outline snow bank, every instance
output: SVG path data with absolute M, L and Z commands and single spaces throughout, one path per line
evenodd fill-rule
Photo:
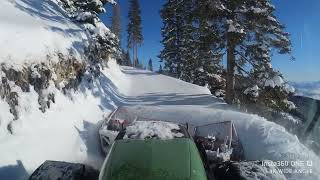
M 15 134 L 13 135 L 0 133 L 0 147 L 1 151 L 0 158 L 0 179 L 5 172 L 1 172 L 1 167 L 11 165 L 15 165 L 17 160 L 21 161 L 29 175 L 33 171 L 42 163 L 46 160 L 55 160 L 82 163 L 86 163 L 100 169 L 103 159 L 100 155 L 98 138 L 96 133 L 98 129 L 98 122 L 103 119 L 103 115 L 111 110 L 114 105 L 102 96 L 95 96 L 91 90 L 85 88 L 84 92 L 78 92 L 72 93 L 66 96 L 59 92 L 56 93 L 56 102 L 46 113 L 42 113 L 38 108 L 37 99 L 37 95 L 35 92 L 21 96 L 21 103 L 20 108 L 21 117 L 18 121 L 14 121 L 13 126 Z M 1 108 L 1 117 L 3 112 L 8 112 Z
M 221 164 L 219 164 L 215 170 L 215 174 L 216 174 L 218 179 L 223 179 L 228 176 L 228 179 L 236 179 L 255 180 L 287 180 L 287 179 L 280 171 L 279 173 L 279 169 L 273 166 L 269 166 L 265 165 L 265 163 L 269 163 L 271 161 L 262 161 L 264 162 L 258 161 L 244 161 L 240 162 L 228 162 Z
M 68 18 L 56 3 L 54 0 L 17 0 L 13 1 L 9 0 L 1 0 L 0 5 L 1 9 L 0 14 L 0 63 L 4 62 L 17 68 L 21 67 L 24 63 L 45 62 L 50 60 L 54 62 L 58 60 L 57 53 L 61 53 L 65 55 L 72 55 L 80 60 L 84 52 L 83 48 L 86 43 L 87 39 L 86 35 L 82 29 Z
M 71 91 L 64 95 L 60 90 L 54 89 L 56 103 L 51 104 L 51 107 L 44 114 L 39 110 L 38 95 L 31 86 L 31 92 L 26 93 L 19 91 L 19 105 L 18 110 L 20 115 L 20 119 L 11 123 L 14 130 L 14 135 L 9 134 L 5 127 L 0 123 L 0 147 L 1 151 L 0 156 L 0 179 L 25 179 L 41 164 L 47 160 L 52 160 L 79 163 L 84 163 L 92 166 L 98 170 L 101 166 L 105 157 L 101 156 L 98 135 L 98 130 L 100 126 L 100 121 L 104 119 L 104 116 L 113 110 L 117 106 L 111 98 L 112 92 L 108 91 L 107 87 L 107 78 L 103 76 L 89 84 L 84 81 L 80 86 L 78 92 Z M 5 122 L 12 120 L 8 105 L 0 99 L 0 121 Z M 8 171 L 7 167 L 12 168 L 12 171 Z
M 242 143 L 244 149 L 246 160 L 270 160 L 275 162 L 278 161 L 286 161 L 294 163 L 300 160 L 305 162 L 308 161 L 312 161 L 312 173 L 307 174 L 299 173 L 284 174 L 294 179 L 305 179 L 316 180 L 320 178 L 320 159 L 317 155 L 302 144 L 295 135 L 293 135 L 286 131 L 285 128 L 256 115 L 252 115 L 231 110 L 228 106 L 222 106 L 214 103 L 209 108 L 204 106 L 194 106 L 190 105 L 184 106 L 173 106 L 167 105 L 153 106 L 131 107 L 127 111 L 139 114 L 142 116 L 155 119 L 170 120 L 180 123 L 185 123 L 187 122 L 195 126 L 200 125 L 217 122 L 232 121 L 235 125 L 239 137 Z M 305 168 L 305 166 L 295 166 L 290 168 L 299 170 Z M 278 167 L 283 169 L 286 167 Z

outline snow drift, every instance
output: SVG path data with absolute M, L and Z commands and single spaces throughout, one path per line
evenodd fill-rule
M 14 67 L 18 68 L 25 64 L 48 61 L 50 60 L 54 62 L 58 61 L 57 53 L 61 53 L 65 55 L 71 55 L 80 60 L 83 55 L 83 51 L 87 41 L 87 37 L 85 31 L 71 20 L 57 4 L 52 0 L 45 0 L 41 1 L 35 0 L 18 0 L 14 1 L 8 0 L 2 0 L 0 3 L 1 10 L 0 15 L 0 48 L 0 63 L 5 63 Z

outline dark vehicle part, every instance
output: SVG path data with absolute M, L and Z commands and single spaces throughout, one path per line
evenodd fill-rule
M 244 153 L 242 145 L 240 140 L 237 134 L 234 124 L 230 121 L 225 121 L 227 122 L 222 122 L 209 124 L 195 127 L 194 139 L 205 162 L 209 162 L 209 165 L 214 164 L 225 161 L 233 160 L 234 161 L 239 161 L 244 159 Z
M 29 178 L 29 180 L 98 180 L 99 175 L 99 171 L 96 170 L 89 166 L 81 164 L 76 163 L 72 163 L 53 161 L 45 161 L 41 166 L 37 168 Z

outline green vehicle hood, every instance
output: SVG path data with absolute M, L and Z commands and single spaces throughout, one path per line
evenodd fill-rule
M 206 180 L 206 174 L 198 151 L 193 141 L 186 138 L 178 138 L 180 139 L 164 140 L 158 140 L 154 139 L 146 140 L 121 140 L 115 142 L 111 150 L 110 155 L 101 172 L 102 174 L 101 179 L 104 180 L 167 180 Z

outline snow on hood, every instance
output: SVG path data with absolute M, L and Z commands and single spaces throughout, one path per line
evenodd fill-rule
M 131 125 L 126 128 L 126 135 L 123 139 L 145 139 L 155 137 L 161 139 L 172 139 L 177 137 L 181 137 L 185 136 L 181 133 L 173 131 L 174 130 L 180 130 L 180 127 L 176 124 L 167 122 L 159 121 L 136 121 Z

